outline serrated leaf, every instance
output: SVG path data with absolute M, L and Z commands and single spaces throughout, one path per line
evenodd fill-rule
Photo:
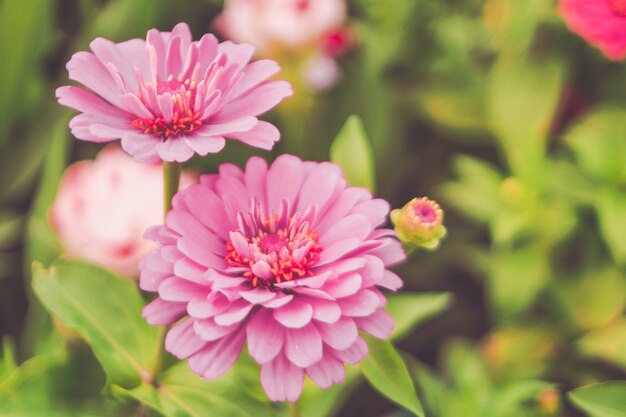
M 369 349 L 369 354 L 362 364 L 363 373 L 369 384 L 386 398 L 412 412 L 419 417 L 424 417 L 424 413 L 420 401 L 417 396 L 413 381 L 403 360 L 394 347 L 389 341 L 383 341 L 369 337 L 366 337 Z
M 359 117 L 354 115 L 349 117 L 345 124 L 333 142 L 330 149 L 330 160 L 341 167 L 350 186 L 363 187 L 368 188 L 370 191 L 375 192 L 375 179 L 374 160 L 371 145 L 367 136 L 363 125 Z
M 386 308 L 389 313 L 394 317 L 395 323 L 395 327 L 391 337 L 392 341 L 401 339 L 412 331 L 416 327 L 428 319 L 441 313 L 449 307 L 452 301 L 452 295 L 448 293 L 401 293 L 399 294 L 392 294 L 387 297 L 388 302 Z
M 85 338 L 105 370 L 109 382 L 126 387 L 136 386 L 143 380 L 150 380 L 156 367 L 157 354 L 160 349 L 159 329 L 148 325 L 141 315 L 144 302 L 133 280 L 113 273 L 99 267 L 78 260 L 60 259 L 47 270 L 39 264 L 33 264 L 33 288 L 38 298 L 47 310 L 61 321 L 65 325 L 75 330 Z
M 593 417 L 626 417 L 626 382 L 622 381 L 615 381 L 596 384 L 578 388 L 568 393 L 569 398 L 576 407 L 588 413 Z

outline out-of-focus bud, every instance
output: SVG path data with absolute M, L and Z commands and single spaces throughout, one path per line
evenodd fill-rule
M 354 31 L 349 27 L 341 27 L 327 32 L 321 39 L 321 49 L 324 54 L 333 57 L 341 56 L 347 53 L 352 47 L 354 45 L 355 39 Z
M 315 55 L 310 59 L 306 68 L 305 67 L 304 79 L 307 85 L 314 91 L 323 91 L 328 89 L 335 85 L 340 76 L 341 71 L 336 61 L 331 57 L 324 55 Z
M 543 390 L 539 393 L 538 398 L 538 403 L 539 409 L 542 414 L 547 416 L 551 416 L 556 415 L 560 407 L 560 396 L 558 391 L 554 388 L 550 387 Z
M 138 264 L 154 247 L 154 242 L 144 239 L 143 234 L 148 227 L 162 222 L 163 214 L 163 177 L 161 165 L 139 164 L 117 147 L 110 146 L 103 149 L 94 161 L 80 161 L 68 167 L 61 181 L 57 196 L 50 211 L 51 224 L 57 233 L 67 255 L 86 259 L 128 276 L 138 276 Z M 194 176 L 184 172 L 181 178 L 181 188 L 194 182 Z
M 398 237 L 407 247 L 409 250 L 415 247 L 421 247 L 429 249 L 435 249 L 439 246 L 440 241 L 446 234 L 446 230 L 443 224 L 443 220 L 444 212 L 436 202 L 425 197 L 413 199 L 402 208 L 392 210 L 390 214 L 391 220 L 395 226 L 395 230 Z

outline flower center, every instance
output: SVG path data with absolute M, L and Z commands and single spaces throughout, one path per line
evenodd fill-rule
M 425 203 L 414 205 L 413 209 L 415 214 L 422 223 L 431 223 L 437 221 L 437 213 L 435 209 L 432 205 Z
M 189 79 L 184 80 L 181 74 L 176 80 L 171 74 L 166 81 L 146 83 L 141 82 L 142 88 L 140 99 L 149 108 L 159 108 L 168 115 L 154 118 L 136 118 L 131 122 L 133 126 L 143 131 L 144 134 L 150 134 L 160 137 L 162 140 L 191 133 L 197 130 L 204 123 L 200 120 L 201 112 L 195 112 L 196 82 Z M 164 94 L 171 96 L 171 104 L 163 99 Z
M 613 13 L 621 17 L 626 17 L 626 0 L 608 0 L 609 6 Z
M 236 246 L 232 240 L 227 242 L 225 259 L 229 266 L 235 268 L 244 268 L 243 277 L 247 278 L 254 289 L 259 286 L 272 290 L 277 290 L 274 285 L 313 275 L 311 269 L 319 260 L 322 248 L 318 241 L 318 234 L 310 228 L 308 222 L 302 221 L 298 215 L 280 220 L 280 216 L 275 217 L 256 223 L 250 215 L 248 224 L 257 226 L 247 237 L 236 231 L 240 238 Z

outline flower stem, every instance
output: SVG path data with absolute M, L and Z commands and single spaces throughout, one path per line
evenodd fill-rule
M 290 407 L 291 413 L 290 413 L 292 417 L 301 417 L 301 413 L 299 405 L 299 402 L 293 402 L 295 403 L 290 403 Z
M 164 215 L 171 209 L 172 205 L 172 198 L 178 190 L 181 172 L 181 164 L 176 162 L 164 162 L 163 165 L 164 189 Z

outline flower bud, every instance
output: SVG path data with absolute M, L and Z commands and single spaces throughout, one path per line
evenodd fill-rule
M 442 223 L 444 212 L 436 202 L 425 197 L 413 199 L 402 208 L 392 210 L 390 214 L 391 220 L 395 226 L 395 230 L 398 237 L 410 250 L 416 247 L 423 247 L 429 249 L 433 249 L 437 248 L 441 240 L 446 234 L 446 230 Z

